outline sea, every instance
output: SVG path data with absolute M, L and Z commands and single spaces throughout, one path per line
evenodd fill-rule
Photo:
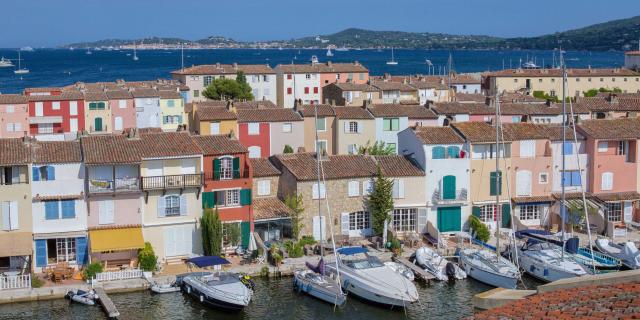
M 137 50 L 138 61 L 133 61 L 133 50 L 92 50 L 88 55 L 86 49 L 37 49 L 33 51 L 22 51 L 22 67 L 29 69 L 30 73 L 22 75 L 13 74 L 14 67 L 0 68 L 0 93 L 19 93 L 29 87 L 51 87 L 68 85 L 77 82 L 98 82 L 122 79 L 129 81 L 151 80 L 171 77 L 171 71 L 178 70 L 183 66 L 188 67 L 193 65 L 223 63 L 254 64 L 269 64 L 272 68 L 279 64 L 309 63 L 314 55 L 321 62 L 349 62 L 358 61 L 368 68 L 373 76 L 388 73 L 394 75 L 417 74 L 447 74 L 449 55 L 452 59 L 452 69 L 459 73 L 494 71 L 506 68 L 514 68 L 530 60 L 541 66 L 553 66 L 558 64 L 558 51 L 486 50 L 442 50 L 398 49 L 394 50 L 394 56 L 399 65 L 392 66 L 385 63 L 391 59 L 391 50 L 368 49 L 343 51 L 333 51 L 334 56 L 328 58 L 324 49 L 201 49 L 185 50 L 183 55 L 180 49 L 158 50 Z M 569 51 L 564 54 L 567 67 L 586 68 L 619 67 L 624 64 L 624 54 L 620 52 Z M 18 59 L 17 49 L 0 49 L 0 56 L 8 59 Z M 18 66 L 17 60 L 13 63 Z

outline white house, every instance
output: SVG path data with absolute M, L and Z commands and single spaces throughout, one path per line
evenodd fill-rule
M 322 94 L 321 75 L 317 68 L 312 65 L 299 65 L 292 64 L 288 65 L 279 65 L 275 68 L 277 76 L 277 105 L 287 108 L 293 108 L 296 100 L 302 100 L 302 104 L 320 103 Z
M 409 116 L 402 105 L 396 104 L 381 104 L 377 105 L 373 105 L 366 107 L 375 118 L 375 141 L 379 141 L 384 142 L 386 146 L 390 147 L 397 152 L 398 137 L 398 133 L 409 126 Z
M 153 89 L 137 88 L 131 92 L 134 99 L 134 104 L 136 112 L 136 128 L 160 128 L 162 119 L 160 105 L 160 99 L 159 92 Z

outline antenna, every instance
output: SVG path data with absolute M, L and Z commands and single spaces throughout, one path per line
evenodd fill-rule
M 181 42 L 181 70 L 184 70 L 184 43 Z

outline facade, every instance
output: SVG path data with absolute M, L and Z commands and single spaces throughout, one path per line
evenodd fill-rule
M 127 129 L 136 127 L 136 111 L 133 97 L 129 91 L 125 90 L 114 90 L 105 92 L 109 101 L 108 102 L 112 117 L 110 126 L 113 132 L 119 133 Z
M 372 114 L 364 107 L 333 107 L 336 117 L 334 150 L 334 154 L 357 154 L 360 147 L 366 146 L 375 143 L 376 139 L 376 121 Z
M 424 107 L 417 105 L 391 104 L 379 104 L 377 105 L 371 105 L 366 107 L 369 112 L 375 117 L 376 129 L 376 133 L 375 140 L 383 142 L 397 152 L 398 137 L 398 133 L 411 125 L 430 126 L 434 126 L 438 124 L 438 117 L 431 111 Z
M 162 124 L 162 120 L 160 105 L 160 98 L 157 90 L 145 88 L 137 88 L 130 91 L 134 99 L 134 104 L 136 112 L 136 128 L 161 128 Z
M 405 83 L 386 80 L 380 81 L 371 81 L 371 85 L 376 88 L 377 88 L 380 94 L 381 103 L 386 104 L 398 104 L 402 102 L 419 103 L 418 90 L 414 87 Z
M 41 91 L 36 93 L 28 93 L 27 98 L 29 102 L 29 135 L 48 135 L 73 134 L 85 130 L 85 103 L 83 94 L 79 92 L 67 91 L 60 93 L 53 91 L 54 94 L 45 94 Z
M 291 218 L 294 213 L 279 197 L 279 184 L 281 171 L 276 168 L 268 158 L 258 158 L 250 160 L 253 170 L 253 191 L 252 191 L 254 215 L 254 231 L 265 241 L 278 241 L 284 238 L 292 238 L 292 231 Z
M 290 146 L 295 153 L 299 148 L 304 147 L 304 122 L 300 114 L 291 109 L 272 108 L 268 109 L 237 109 L 238 125 L 238 139 L 244 146 L 248 148 L 250 158 L 267 157 L 274 154 L 278 154 L 284 151 L 285 146 Z
M 223 64 L 217 63 L 213 65 L 199 65 L 172 72 L 172 77 L 189 87 L 190 99 L 185 102 L 194 102 L 207 100 L 202 93 L 211 83 L 215 79 L 221 78 L 236 79 L 237 74 L 240 70 L 245 74 L 248 84 L 251 86 L 254 100 L 267 100 L 276 103 L 277 99 L 276 72 L 267 64 L 263 65 L 253 65 Z
M 112 121 L 112 117 L 111 108 L 107 94 L 101 91 L 99 92 L 84 92 L 85 104 L 85 122 L 87 126 L 86 130 L 90 133 L 110 133 L 114 130 L 111 125 Z
M 380 93 L 376 88 L 368 84 L 361 84 L 346 82 L 348 83 L 331 83 L 322 87 L 322 95 L 324 103 L 341 106 L 363 106 L 366 102 L 373 103 L 377 103 L 381 102 Z
M 162 122 L 161 127 L 163 131 L 177 131 L 179 127 L 183 126 L 187 124 L 187 118 L 184 111 L 184 100 L 178 91 L 166 90 L 158 91 L 159 97 L 159 102 Z
M 28 102 L 26 96 L 11 94 L 0 94 L 0 138 L 16 138 L 23 137 L 29 133 L 29 121 Z
M 418 92 L 418 103 L 422 105 L 427 104 L 429 101 L 434 102 L 445 102 L 450 101 L 450 91 L 443 80 L 433 81 L 424 80 L 411 81 L 410 86 L 414 87 Z
M 301 105 L 297 110 L 303 116 L 304 134 L 304 149 L 312 152 L 321 152 L 328 155 L 335 154 L 336 120 L 336 116 L 332 106 L 324 104 L 316 104 L 312 105 Z M 318 141 L 316 146 L 316 135 Z
M 238 132 L 237 114 L 232 111 L 232 105 L 220 106 L 203 105 L 203 103 L 192 103 L 193 123 L 191 131 L 203 135 L 226 135 Z
M 277 76 L 277 99 L 276 104 L 285 108 L 292 108 L 301 101 L 302 104 L 316 104 L 321 102 L 321 82 L 319 70 L 309 65 L 279 65 L 275 68 Z

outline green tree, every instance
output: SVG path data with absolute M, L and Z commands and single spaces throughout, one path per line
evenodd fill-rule
M 367 144 L 358 148 L 358 154 L 380 155 L 395 155 L 395 150 L 393 146 L 386 145 L 386 143 L 382 141 L 376 141 L 372 146 L 369 141 Z
M 251 86 L 247 83 L 246 77 L 243 71 L 238 71 L 236 77 L 236 81 L 238 82 L 241 95 L 238 99 L 247 100 L 253 100 L 259 97 L 253 97 Z
M 304 211 L 304 207 L 302 195 L 288 195 L 285 199 L 285 205 L 290 208 L 293 212 L 291 217 L 292 233 L 292 237 L 297 240 L 299 239 L 301 230 L 304 226 L 302 219 L 302 214 Z
M 285 154 L 289 154 L 294 153 L 294 152 L 293 148 L 289 145 L 287 145 L 289 144 L 285 145 L 283 152 Z
M 390 212 L 394 209 L 393 193 L 393 181 L 384 177 L 380 166 L 377 167 L 377 175 L 375 179 L 373 191 L 368 195 L 367 200 L 368 206 L 372 216 L 372 225 L 375 235 L 383 235 L 385 222 L 390 219 Z
M 202 93 L 206 98 L 214 100 L 253 100 L 252 90 L 249 84 L 247 82 L 243 71 L 238 71 L 236 79 L 219 78 L 212 81 L 211 83 Z
M 139 251 L 138 256 L 139 263 L 140 267 L 143 271 L 156 271 L 157 257 L 154 252 L 152 245 L 148 242 L 145 242 L 145 247 Z
M 206 208 L 203 213 L 203 217 L 201 219 L 201 225 L 203 244 L 203 250 L 206 255 L 215 255 L 219 256 L 221 254 L 222 246 L 222 234 L 223 236 L 222 224 L 219 218 L 219 214 L 217 209 Z
M 588 97 L 594 97 L 598 94 L 598 90 L 596 89 L 591 89 L 582 93 L 585 95 L 583 96 Z

